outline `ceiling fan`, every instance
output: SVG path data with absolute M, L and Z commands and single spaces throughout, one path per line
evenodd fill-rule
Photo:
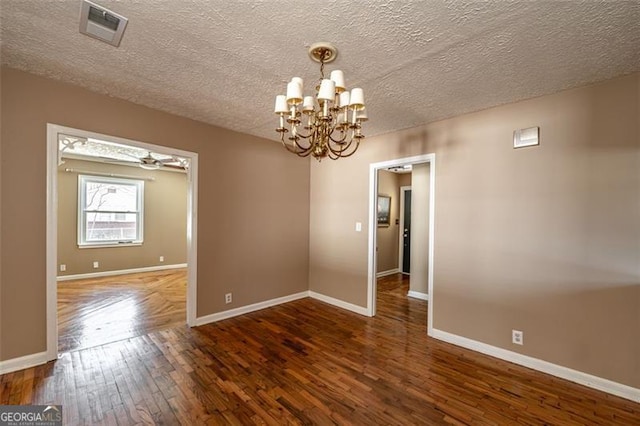
M 140 157 L 127 152 L 121 152 L 121 154 L 134 159 L 135 161 L 116 159 L 111 158 L 99 157 L 104 159 L 103 161 L 110 163 L 123 164 L 137 164 L 142 168 L 146 170 L 156 170 L 162 167 L 184 171 L 188 170 L 189 160 L 173 156 L 165 158 L 158 158 L 154 157 L 152 152 L 149 150 L 145 156 Z
M 160 159 L 153 157 L 152 153 L 148 152 L 146 156 L 142 157 L 137 157 L 130 154 L 126 154 L 134 158 L 139 162 L 139 166 L 144 169 L 149 170 L 155 170 L 161 167 L 165 167 L 174 168 L 178 169 L 185 170 L 188 162 L 184 159 L 180 159 L 172 156 L 168 158 Z
M 160 154 L 134 147 L 96 139 L 60 134 L 59 139 L 59 151 L 61 157 L 74 158 L 120 164 L 135 165 L 147 170 L 156 170 L 162 167 L 184 171 L 188 169 L 190 163 L 188 159 L 169 154 Z M 142 154 L 146 151 L 146 155 Z

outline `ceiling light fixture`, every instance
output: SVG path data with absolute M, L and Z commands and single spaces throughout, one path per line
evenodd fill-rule
M 151 152 L 148 152 L 147 156 L 140 158 L 138 158 L 140 167 L 146 170 L 156 170 L 160 168 L 163 164 L 163 162 L 162 161 L 155 158 L 151 155 Z
M 160 164 L 153 162 L 155 163 L 142 163 L 142 161 L 139 165 L 142 169 L 149 170 L 155 170 L 159 169 L 160 165 Z
M 325 78 L 324 65 L 333 61 L 337 55 L 337 49 L 331 43 L 314 43 L 309 50 L 309 57 L 320 64 L 321 79 L 315 89 L 315 96 L 303 96 L 303 79 L 295 76 L 287 85 L 287 95 L 276 95 L 275 112 L 279 117 L 279 127 L 275 130 L 280 133 L 283 146 L 289 151 L 303 157 L 311 155 L 320 161 L 323 158 L 328 157 L 333 160 L 350 156 L 358 149 L 360 141 L 364 138 L 360 125 L 368 119 L 364 102 L 363 89 L 354 87 L 350 92 L 346 90 L 343 71 L 337 70 L 332 71 L 329 79 Z M 302 115 L 305 115 L 303 129 L 299 130 Z M 284 135 L 290 132 L 287 143 Z

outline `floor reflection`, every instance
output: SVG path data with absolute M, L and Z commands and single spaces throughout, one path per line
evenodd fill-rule
M 186 269 L 169 271 L 136 274 L 63 282 L 58 283 L 58 307 L 59 351 L 62 352 L 91 347 L 142 335 L 148 332 L 186 323 Z

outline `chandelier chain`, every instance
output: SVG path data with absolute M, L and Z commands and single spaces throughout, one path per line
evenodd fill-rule
M 327 51 L 323 50 L 322 50 L 320 54 L 320 69 L 321 79 L 323 79 L 325 78 L 324 73 L 324 67 L 325 63 L 324 62 Z

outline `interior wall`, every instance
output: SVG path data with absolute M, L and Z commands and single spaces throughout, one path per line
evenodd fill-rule
M 365 139 L 354 157 L 311 165 L 310 267 L 309 284 L 313 291 L 363 307 L 367 305 L 367 233 L 354 231 L 355 221 L 368 225 L 368 176 L 370 163 L 430 153 L 436 153 L 434 284 L 434 328 L 638 388 L 640 388 L 640 340 L 629 336 L 640 336 L 640 73 L 605 82 L 477 112 L 410 129 Z M 513 149 L 513 130 L 539 125 L 541 146 Z M 511 329 L 524 331 L 524 346 L 511 344 Z
M 398 268 L 398 250 L 399 226 L 396 222 L 399 216 L 399 193 L 398 174 L 384 170 L 378 170 L 378 194 L 390 196 L 390 222 L 389 226 L 378 226 L 376 239 L 377 245 L 377 260 L 376 267 L 378 273 L 393 270 Z
M 122 270 L 165 265 L 183 264 L 187 262 L 187 177 L 185 173 L 157 170 L 145 170 L 141 168 L 73 159 L 65 159 L 58 172 L 58 265 L 66 264 L 66 272 L 59 271 L 58 276 Z M 144 181 L 144 218 L 143 223 L 144 241 L 142 245 L 98 248 L 79 248 L 77 243 L 78 231 L 78 177 L 80 173 L 65 172 L 67 168 L 91 172 L 109 173 L 155 179 Z M 93 261 L 98 261 L 100 266 L 97 270 L 93 268 Z M 160 262 L 159 257 L 164 256 L 164 261 Z
M 197 304 L 198 317 L 308 290 L 309 162 L 288 153 L 277 143 L 180 117 L 59 82 L 4 67 L 2 71 L 1 92 L 2 207 L 0 228 L 2 261 L 0 321 L 0 361 L 46 351 L 46 151 L 46 124 L 51 123 L 199 153 Z M 233 292 L 233 304 L 224 304 L 224 293 Z
M 397 173 L 398 179 L 398 186 L 400 187 L 407 186 L 411 186 L 412 178 L 412 177 L 411 173 L 399 173 L 398 175 Z
M 429 266 L 428 262 L 429 254 L 429 207 L 430 185 L 430 167 L 429 163 L 415 164 L 412 169 L 411 231 L 410 272 L 410 291 L 424 294 L 428 294 L 428 280 Z

